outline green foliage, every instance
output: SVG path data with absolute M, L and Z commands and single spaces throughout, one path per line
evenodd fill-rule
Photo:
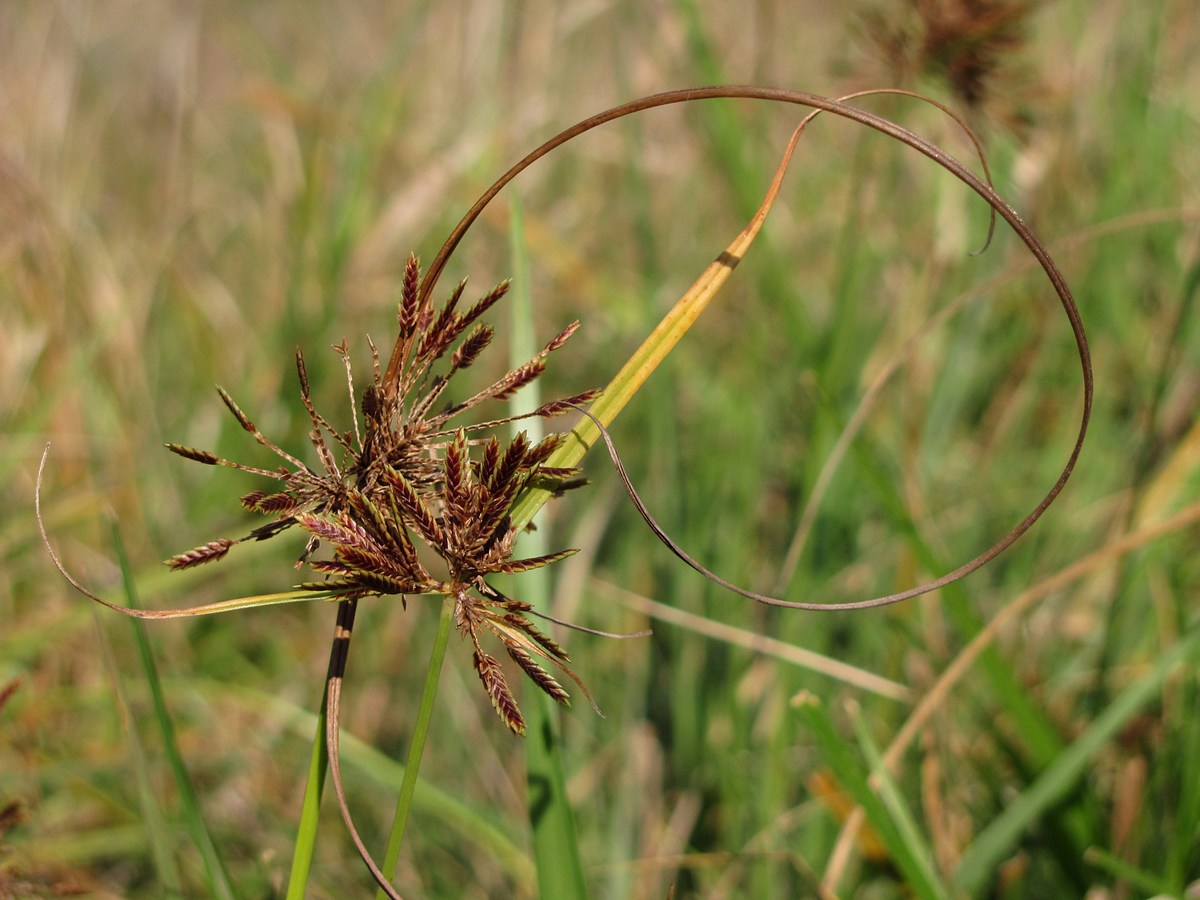
M 261 486 L 244 473 L 188 465 L 160 449 L 171 441 L 237 458 L 254 454 L 210 388 L 226 382 L 280 446 L 303 447 L 310 423 L 293 387 L 292 352 L 303 346 L 318 408 L 345 407 L 341 360 L 323 346 L 369 333 L 387 350 L 407 251 L 431 255 L 483 183 L 557 127 L 644 91 L 720 77 L 836 92 L 866 85 L 922 86 L 958 107 L 953 84 L 932 68 L 892 67 L 856 10 L 796 20 L 796 5 L 616 4 L 589 17 L 564 4 L 544 15 L 453 4 L 328 4 L 302 16 L 279 4 L 208 3 L 203 9 L 120 0 L 115 4 L 5 4 L 0 10 L 0 329 L 0 412 L 6 452 L 0 460 L 0 686 L 23 679 L 0 713 L 0 805 L 20 800 L 26 821 L 0 836 L 9 872 L 139 897 L 214 894 L 219 878 L 199 849 L 204 827 L 237 896 L 279 896 L 287 881 L 334 608 L 290 604 L 146 630 L 160 674 L 148 681 L 133 631 L 68 591 L 42 554 L 30 502 L 37 456 L 50 436 L 46 523 L 72 567 L 107 595 L 120 596 L 120 569 L 105 560 L 107 509 L 118 518 L 143 605 L 162 609 L 274 591 L 300 545 L 251 545 L 219 567 L 168 573 L 159 560 L 253 520 L 226 499 Z M 885 611 L 827 616 L 760 608 L 711 586 L 650 541 L 600 454 L 586 461 L 592 485 L 547 509 L 548 545 L 584 548 L 557 572 L 556 614 L 605 631 L 656 630 L 639 642 L 557 632 L 606 717 L 578 703 L 562 717 L 562 773 L 591 897 L 805 897 L 825 885 L 842 896 L 1081 896 L 1093 889 L 1179 895 L 1200 878 L 1200 742 L 1194 601 L 1200 581 L 1195 542 L 1200 472 L 1197 211 L 1197 21 L 1185 5 L 1065 1 L 1040 8 L 1007 58 L 1010 74 L 971 114 L 985 136 L 999 189 L 1050 244 L 1084 309 L 1099 373 L 1096 418 L 1085 455 L 1058 506 L 1007 554 L 956 588 Z M 905 587 L 963 561 L 1011 526 L 1054 480 L 1078 414 L 1078 365 L 1054 299 L 1006 232 L 980 257 L 986 209 L 930 165 L 880 137 L 825 116 L 806 135 L 767 230 L 709 310 L 614 425 L 614 437 L 649 506 L 682 545 L 730 580 L 797 599 L 850 600 Z M 654 113 L 585 137 L 519 180 L 529 259 L 537 347 L 574 317 L 584 326 L 545 377 L 548 397 L 603 385 L 677 296 L 742 227 L 797 117 L 788 108 L 735 104 Z M 396 879 L 406 897 L 534 897 L 540 868 L 530 831 L 523 744 L 495 722 L 461 641 L 451 641 Z M 363 602 L 343 707 L 345 780 L 369 846 L 382 849 L 416 718 L 440 600 Z M 311 896 L 372 889 L 329 803 L 320 810 Z M 503 214 L 474 230 L 446 273 L 485 287 L 513 273 Z M 790 658 L 735 641 L 750 631 L 909 686 L 912 699 L 874 693 Z M 895 97 L 861 101 L 970 159 L 953 128 L 935 113 Z M 841 835 L 846 808 L 883 761 L 891 771 L 866 812 L 880 843 Z M 705 620 L 707 631 L 652 620 L 646 597 Z M 905 363 L 872 393 L 895 358 Z

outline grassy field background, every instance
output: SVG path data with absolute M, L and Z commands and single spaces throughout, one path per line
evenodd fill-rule
M 103 594 L 121 599 L 118 533 L 144 605 L 166 608 L 288 588 L 298 543 L 241 546 L 222 564 L 171 574 L 161 559 L 248 526 L 235 498 L 261 484 L 244 474 L 192 465 L 162 450 L 168 440 L 271 466 L 221 404 L 212 385 L 223 384 L 265 433 L 289 449 L 307 443 L 291 355 L 303 346 L 318 407 L 348 425 L 340 359 L 326 347 L 348 338 L 361 379 L 370 370 L 366 335 L 387 348 L 406 254 L 429 258 L 480 190 L 531 147 L 580 118 L 641 94 L 696 84 L 752 81 L 834 96 L 870 86 L 919 88 L 962 110 L 985 139 L 997 186 L 1050 246 L 1078 298 L 1092 342 L 1098 385 L 1091 441 L 1061 500 L 1008 554 L 958 586 L 881 611 L 825 615 L 761 608 L 710 585 L 650 540 L 601 454 L 586 461 L 591 486 L 555 502 L 540 523 L 552 545 L 584 548 L 554 572 L 557 615 L 600 630 L 655 629 L 637 642 L 561 634 L 606 718 L 578 703 L 564 718 L 566 772 L 592 897 L 615 898 L 817 896 L 1126 897 L 1182 893 L 1200 883 L 1200 539 L 1200 317 L 1200 19 L 1186 1 L 1055 0 L 1017 20 L 1018 41 L 994 20 L 953 19 L 966 4 L 864 3 L 474 3 L 6 2 L 0 11 L 0 651 L 0 787 L 0 896 L 75 886 L 103 897 L 209 896 L 211 887 L 187 832 L 130 623 L 70 591 L 43 552 L 32 510 L 36 462 L 49 439 L 45 521 L 67 565 Z M 612 429 L 648 506 L 684 546 L 731 581 L 798 600 L 854 600 L 907 587 L 959 565 L 1017 523 L 1049 488 L 1069 451 L 1080 408 L 1079 368 L 1064 317 L 1019 244 L 1004 230 L 980 257 L 987 209 L 930 162 L 875 134 L 827 116 L 807 133 L 767 231 L 706 315 Z M 754 210 L 798 114 L 792 107 L 714 102 L 627 118 L 570 144 L 519 179 L 539 339 L 580 318 L 584 327 L 547 373 L 546 395 L 600 386 Z M 285 885 L 334 611 L 314 604 L 148 626 L 175 732 L 215 845 L 241 897 L 277 897 Z M 496 721 L 461 642 L 453 640 L 398 885 L 409 898 L 534 896 L 521 744 Z M 350 799 L 373 847 L 385 835 L 437 613 L 431 601 L 364 603 L 344 700 Z M 885 815 L 929 872 L 921 887 L 874 830 L 839 841 L 856 779 L 899 737 Z M 479 294 L 513 270 L 503 201 L 466 239 L 442 284 L 467 275 Z M 371 883 L 328 802 L 310 897 L 365 895 Z M 969 159 L 961 133 L 934 109 L 892 96 L 861 101 Z M 962 62 L 989 37 L 994 67 L 974 81 Z M 904 363 L 878 392 L 871 385 L 898 360 Z

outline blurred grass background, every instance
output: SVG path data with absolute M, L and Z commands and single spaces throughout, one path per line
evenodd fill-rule
M 939 683 L 945 688 L 897 766 L 893 795 L 916 824 L 911 840 L 952 894 L 1003 897 L 1178 895 L 1200 878 L 1200 727 L 1195 642 L 1200 559 L 1193 516 L 1200 482 L 1200 326 L 1194 313 L 1200 276 L 1200 30 L 1189 2 L 905 3 L 549 3 L 162 3 L 6 1 L 0 10 L 0 545 L 0 687 L 20 682 L 0 712 L 0 808 L 17 803 L 0 838 L 0 895 L 75 886 L 99 896 L 164 897 L 167 869 L 184 896 L 208 895 L 200 856 L 189 844 L 130 625 L 69 591 L 43 553 L 33 516 L 33 478 L 43 443 L 52 441 L 44 513 L 61 554 L 85 582 L 119 600 L 115 521 L 146 604 L 175 607 L 288 587 L 299 545 L 242 546 L 220 566 L 169 574 L 160 559 L 248 525 L 234 498 L 258 485 L 248 475 L 191 465 L 162 451 L 168 440 L 270 465 L 216 398 L 217 382 L 283 447 L 302 448 L 307 427 L 290 360 L 302 345 L 319 409 L 348 425 L 340 360 L 324 347 L 348 337 L 365 379 L 368 335 L 388 347 L 403 260 L 411 249 L 427 260 L 479 191 L 527 149 L 579 118 L 638 95 L 693 84 L 752 81 L 835 95 L 875 85 L 922 89 L 964 111 L 985 139 L 998 186 L 1054 250 L 1089 325 L 1097 372 L 1096 418 L 1083 460 L 1057 506 L 1007 554 L 963 585 L 883 611 L 825 616 L 760 608 L 711 586 L 650 542 L 601 455 L 587 461 L 593 485 L 549 509 L 550 543 L 585 549 L 557 572 L 557 613 L 592 628 L 656 631 L 639 642 L 564 635 L 606 718 L 579 704 L 566 716 L 567 770 L 589 882 L 597 898 L 752 897 L 905 896 L 906 872 L 870 833 L 836 850 L 853 777 Z M 980 258 L 986 209 L 930 163 L 879 136 L 826 116 L 807 134 L 766 232 L 705 318 L 617 422 L 613 433 L 649 506 L 682 544 L 732 581 L 797 599 L 852 600 L 909 586 L 973 556 L 1021 518 L 1049 487 L 1068 452 L 1080 405 L 1078 366 L 1062 312 L 1007 232 Z M 519 179 L 539 335 L 545 340 L 574 317 L 585 326 L 547 373 L 546 396 L 601 385 L 755 208 L 798 110 L 761 104 L 708 103 L 627 118 L 570 144 Z M 216 845 L 241 897 L 275 897 L 285 881 L 334 610 L 319 606 L 267 610 L 148 628 L 182 751 Z M 459 642 L 453 642 L 399 883 L 407 898 L 533 896 L 523 800 L 522 743 L 497 724 Z M 361 609 L 344 704 L 350 796 L 369 841 L 381 842 L 425 664 L 435 607 L 382 600 Z M 511 273 L 503 204 L 468 236 L 442 284 L 469 274 L 479 292 Z M 330 803 L 310 895 L 344 897 L 370 884 Z M 969 158 L 952 122 L 909 100 L 861 101 Z M 905 363 L 874 398 L 809 521 L 803 517 L 828 459 L 876 378 L 899 358 Z M 957 681 L 940 681 L 987 622 L 1010 609 L 992 644 Z M 812 650 L 895 685 L 850 685 L 789 649 Z M 1151 540 L 1124 554 L 1119 542 L 1183 511 Z M 788 644 L 751 649 L 754 635 Z

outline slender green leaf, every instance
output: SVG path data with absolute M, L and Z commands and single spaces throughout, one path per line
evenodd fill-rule
M 455 598 L 447 595 L 442 604 L 410 747 L 387 845 L 382 871 L 393 879 L 398 863 L 404 835 L 418 781 L 419 769 L 435 706 L 438 685 L 454 620 Z M 386 895 L 380 888 L 376 895 L 382 900 Z
M 543 900 L 584 900 L 588 895 L 577 840 L 573 811 L 566 793 L 562 759 L 561 708 L 540 690 L 526 691 L 526 755 L 527 801 L 540 894 Z M 528 272 L 529 268 L 520 203 L 514 196 L 510 208 L 511 251 L 515 290 L 510 293 L 512 366 L 517 366 L 537 352 Z M 549 600 L 549 573 L 543 568 L 519 576 L 521 597 L 544 610 Z M 544 531 L 537 530 L 518 537 L 517 556 L 539 556 L 549 552 Z M 536 381 L 511 401 L 510 414 L 520 414 L 538 406 L 538 385 Z M 534 442 L 542 437 L 539 420 L 513 423 L 513 431 L 525 429 Z
M 131 622 L 137 641 L 140 659 L 150 692 L 154 710 L 154 717 L 159 726 L 167 759 L 182 805 L 185 826 L 193 845 L 200 854 L 208 879 L 208 886 L 211 896 L 231 900 L 236 896 L 230 878 L 202 815 L 199 802 L 175 738 L 174 725 L 168 710 L 144 623 L 135 619 Z M 121 567 L 125 591 L 131 606 L 136 607 L 138 602 L 132 574 L 118 530 L 113 526 L 114 543 Z
M 893 821 L 898 838 L 904 843 L 908 855 L 921 873 L 923 882 L 931 887 L 939 900 L 949 900 L 950 893 L 933 867 L 933 855 L 928 843 L 922 836 L 915 819 L 883 760 L 882 756 L 870 735 L 869 730 L 863 718 L 856 707 L 852 718 L 857 738 L 871 769 L 871 778 L 878 782 L 880 796 Z
M 305 790 L 302 801 L 301 813 L 293 843 L 293 856 L 286 896 L 288 900 L 303 900 L 307 891 L 307 884 L 313 860 L 319 823 L 319 809 L 327 772 L 328 760 L 325 724 L 326 720 L 327 692 L 323 690 L 319 713 L 316 717 Z
M 1084 859 L 1092 865 L 1107 872 L 1118 880 L 1126 882 L 1146 897 L 1162 896 L 1170 896 L 1176 893 L 1162 876 L 1141 869 L 1100 848 L 1094 847 L 1088 849 Z
M 940 885 L 932 876 L 928 863 L 917 856 L 912 845 L 905 839 L 886 805 L 869 785 L 866 775 L 855 761 L 853 753 L 836 733 L 827 711 L 817 698 L 807 694 L 796 702 L 802 721 L 807 725 L 822 751 L 822 757 L 834 772 L 841 786 L 847 790 L 854 800 L 865 812 L 867 820 L 876 831 L 887 848 L 891 858 L 904 875 L 907 886 L 919 897 L 940 900 L 946 896 Z
M 1093 722 L 1038 778 L 977 836 L 960 860 L 955 872 L 955 883 L 960 890 L 973 895 L 981 891 L 993 876 L 996 868 L 1014 849 L 1022 836 L 1052 808 L 1071 792 L 1085 775 L 1092 758 L 1135 715 L 1158 696 L 1164 680 L 1173 667 L 1200 648 L 1200 627 L 1161 655 L 1149 671 L 1126 688 Z

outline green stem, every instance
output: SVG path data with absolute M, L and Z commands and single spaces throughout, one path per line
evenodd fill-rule
M 340 677 L 345 664 L 345 648 L 337 636 L 344 630 L 348 633 L 352 627 L 358 600 L 343 601 L 338 609 L 337 628 L 331 650 L 326 679 L 326 690 L 323 690 L 311 754 L 305 793 L 302 803 L 302 812 L 297 834 L 292 868 L 288 882 L 287 900 L 303 900 L 306 896 L 307 881 L 312 864 L 319 821 L 319 807 L 329 763 L 327 736 L 328 685 L 335 676 Z
M 540 897 L 561 900 L 587 900 L 588 895 L 572 807 L 567 796 L 559 706 L 540 690 L 525 706 L 527 728 L 526 753 L 527 802 Z M 518 366 L 535 352 L 533 304 L 529 284 L 529 267 L 520 199 L 514 196 L 510 204 L 511 263 L 516 287 L 511 295 L 511 366 Z M 538 568 L 521 576 L 521 597 L 540 609 L 547 610 L 551 594 L 548 571 Z M 546 530 L 522 532 L 516 545 L 521 555 L 538 556 L 548 551 Z M 536 381 L 520 397 L 510 400 L 510 414 L 518 415 L 541 402 Z M 543 426 L 537 418 L 510 425 L 514 433 L 524 427 L 533 442 L 543 438 Z
M 305 897 L 307 881 L 313 858 L 319 819 L 319 807 L 324 785 L 328 759 L 326 747 L 326 692 L 322 690 L 322 700 L 311 752 L 307 783 L 302 805 L 302 811 L 295 842 L 295 847 L 286 900 L 301 900 Z
M 403 779 L 382 870 L 394 877 L 415 789 L 421 760 L 433 712 L 440 675 L 454 621 L 455 597 L 451 595 L 444 599 L 428 667 L 416 724 L 405 767 Z M 379 900 L 386 898 L 386 894 L 381 889 L 376 895 Z

